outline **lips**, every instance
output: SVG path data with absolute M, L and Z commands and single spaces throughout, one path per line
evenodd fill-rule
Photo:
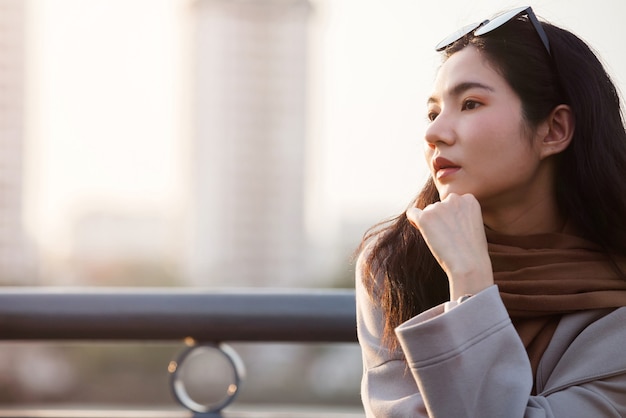
M 433 160 L 433 168 L 437 178 L 440 179 L 449 175 L 453 174 L 460 169 L 460 166 L 453 162 L 445 158 L 441 157 L 438 157 Z
M 453 162 L 445 158 L 442 157 L 438 157 L 434 159 L 433 163 L 433 167 L 435 172 L 441 170 L 441 169 L 454 168 L 460 168 L 460 166 L 459 166 Z

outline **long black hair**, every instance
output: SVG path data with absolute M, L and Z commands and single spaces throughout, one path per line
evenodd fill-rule
M 570 32 L 545 22 L 541 23 L 550 41 L 551 51 L 547 51 L 526 16 L 520 16 L 493 31 L 479 37 L 469 34 L 443 50 L 444 60 L 469 45 L 480 50 L 521 99 L 523 116 L 530 127 L 536 126 L 546 118 L 557 105 L 566 104 L 572 109 L 575 121 L 575 131 L 569 147 L 559 155 L 556 176 L 556 199 L 560 210 L 585 237 L 603 247 L 610 256 L 626 255 L 626 183 L 623 179 L 626 168 L 626 134 L 622 118 L 619 94 L 602 64 L 586 43 Z M 393 331 L 395 327 L 417 314 L 449 299 L 448 280 L 416 228 L 410 224 L 404 213 L 392 219 L 375 226 L 366 233 L 360 247 L 364 284 L 380 303 L 385 315 L 384 341 L 393 348 L 397 344 Z M 419 194 L 409 205 L 422 208 L 440 199 L 432 179 L 429 179 Z

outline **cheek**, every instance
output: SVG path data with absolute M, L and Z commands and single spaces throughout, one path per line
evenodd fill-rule
M 527 145 L 522 143 L 512 144 L 510 140 L 508 143 L 499 144 L 491 150 L 486 152 L 482 160 L 482 167 L 479 167 L 484 178 L 488 179 L 495 184 L 503 183 L 512 187 L 517 183 L 524 183 L 530 180 L 533 176 L 537 169 L 537 158 Z M 514 137 L 513 141 L 519 140 Z
M 475 138 L 471 151 L 467 156 L 467 161 L 476 175 L 491 182 L 498 182 L 498 177 L 508 178 L 515 173 L 523 173 L 526 169 L 531 171 L 536 159 L 528 139 L 520 135 L 520 131 L 512 129 L 495 129 L 491 126 L 485 126 L 481 136 Z
M 496 159 L 513 157 L 517 156 L 521 159 L 525 158 L 531 150 L 531 146 L 530 139 L 525 137 L 521 130 L 518 128 L 519 124 L 517 120 L 513 120 L 502 117 L 498 120 L 497 115 L 484 121 L 476 131 L 481 133 L 475 137 L 474 150 L 476 154 L 482 155 L 484 159 Z

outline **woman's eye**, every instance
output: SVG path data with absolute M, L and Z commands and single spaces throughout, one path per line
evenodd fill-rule
M 475 109 L 480 106 L 480 103 L 473 100 L 467 100 L 463 102 L 462 110 L 471 110 Z
M 431 122 L 435 120 L 438 115 L 438 113 L 436 112 L 431 112 L 433 111 L 429 112 L 428 111 L 427 118 Z

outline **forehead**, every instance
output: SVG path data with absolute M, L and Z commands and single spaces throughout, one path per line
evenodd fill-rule
M 437 74 L 433 88 L 433 97 L 442 97 L 447 93 L 453 91 L 454 87 L 461 84 L 469 82 L 477 82 L 489 86 L 496 91 L 504 89 L 510 90 L 507 82 L 488 60 L 487 57 L 474 47 L 468 46 L 449 57 L 440 68 Z

